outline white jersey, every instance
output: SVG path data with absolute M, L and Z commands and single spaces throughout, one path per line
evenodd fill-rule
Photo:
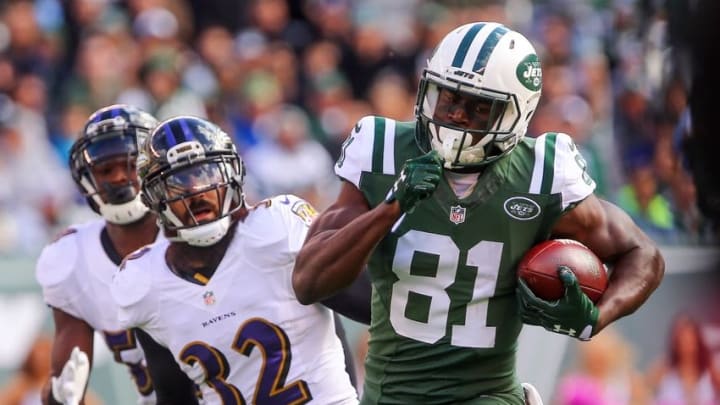
M 117 317 L 118 309 L 110 294 L 112 279 L 118 267 L 107 255 L 101 241 L 101 234 L 106 222 L 100 219 L 85 224 L 69 227 L 61 237 L 44 248 L 36 264 L 36 278 L 42 289 L 45 302 L 52 307 L 84 321 L 96 331 L 102 333 L 109 348 L 115 355 L 115 360 L 127 365 L 140 395 L 147 396 L 153 392 L 152 382 L 144 363 L 144 355 L 132 332 L 121 327 Z
M 279 196 L 265 202 L 250 210 L 244 221 L 238 221 L 233 239 L 212 277 L 203 285 L 183 279 L 170 270 L 165 259 L 169 241 L 161 242 L 130 255 L 116 276 L 113 286 L 113 296 L 121 307 L 120 318 L 125 327 L 140 327 L 171 351 L 183 370 L 199 385 L 204 402 L 208 404 L 303 404 L 309 402 L 321 404 L 357 404 L 357 395 L 346 372 L 342 346 L 335 332 L 332 311 L 320 304 L 302 305 L 296 299 L 291 280 L 296 255 L 303 243 L 310 223 L 315 213 L 309 204 L 295 196 Z

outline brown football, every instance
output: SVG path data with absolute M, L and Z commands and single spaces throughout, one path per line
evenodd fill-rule
M 574 273 L 583 292 L 596 304 L 601 298 L 608 284 L 606 267 L 602 262 L 591 250 L 581 243 L 570 239 L 555 239 L 542 242 L 529 250 L 522 259 L 518 267 L 518 277 L 522 278 L 533 292 L 540 298 L 547 300 L 556 300 L 564 296 L 564 289 L 557 273 L 558 266 L 564 265 L 570 268 Z

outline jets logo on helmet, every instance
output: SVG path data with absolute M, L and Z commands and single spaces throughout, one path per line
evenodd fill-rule
M 197 117 L 181 116 L 161 122 L 148 139 L 140 153 L 138 172 L 142 180 L 143 198 L 150 209 L 157 213 L 163 228 L 176 233 L 168 239 L 182 241 L 195 246 L 208 246 L 216 243 L 228 232 L 231 222 L 230 216 L 244 205 L 242 186 L 244 171 L 242 162 L 230 137 L 216 125 Z M 218 206 L 214 207 L 212 202 L 204 199 L 206 195 L 213 195 Z M 201 216 L 208 211 L 213 211 L 215 215 L 210 218 L 206 215 Z
M 133 106 L 118 104 L 99 109 L 90 116 L 79 139 L 72 145 L 69 163 L 73 179 L 93 210 L 101 215 L 109 222 L 117 224 L 126 224 L 134 222 L 144 217 L 148 210 L 142 203 L 138 193 L 139 187 L 135 168 L 137 156 L 138 146 L 156 126 L 157 120 L 149 114 Z M 98 181 L 94 170 L 115 161 L 125 161 L 125 180 L 121 182 Z
M 511 152 L 524 135 L 539 100 L 542 81 L 542 74 L 536 53 L 530 42 L 521 34 L 497 23 L 477 22 L 464 25 L 446 35 L 435 49 L 421 78 L 415 109 L 418 126 L 416 133 L 418 143 L 423 151 L 437 150 L 445 161 L 445 168 L 463 171 L 479 171 L 484 166 Z M 441 109 L 449 103 L 441 98 L 449 94 L 476 108 L 480 115 L 471 125 L 463 125 L 442 118 Z
M 519 81 L 527 88 L 532 91 L 536 91 L 540 89 L 542 84 L 542 70 L 537 55 L 529 54 L 518 66 L 516 72 Z

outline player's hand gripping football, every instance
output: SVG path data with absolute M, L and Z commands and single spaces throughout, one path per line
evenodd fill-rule
M 389 192 L 385 200 L 388 204 L 396 200 L 398 201 L 402 212 L 407 213 L 411 213 L 420 201 L 431 196 L 439 183 L 442 172 L 442 160 L 437 152 L 434 150 L 426 154 L 406 161 L 401 171 L 400 175 Z
M 599 314 L 599 310 L 581 289 L 576 277 L 570 268 L 565 266 L 558 266 L 558 275 L 563 284 L 565 292 L 563 297 L 556 301 L 548 301 L 538 298 L 522 280 L 518 280 L 517 296 L 521 314 L 524 324 L 539 325 L 552 332 L 563 334 L 582 340 L 590 340 L 597 322 Z
M 75 405 L 79 404 L 82 398 L 88 378 L 90 366 L 88 356 L 76 346 L 72 351 L 70 357 L 63 367 L 60 375 L 51 379 L 52 394 L 56 401 L 64 405 Z

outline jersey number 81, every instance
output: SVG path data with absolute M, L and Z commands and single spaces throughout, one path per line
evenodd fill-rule
M 460 250 L 449 236 L 411 230 L 398 239 L 392 270 L 398 278 L 392 289 L 390 317 L 391 323 L 396 332 L 400 335 L 430 344 L 435 343 L 445 336 L 450 309 L 451 299 L 447 290 L 456 280 L 461 254 Z M 503 247 L 503 243 L 491 241 L 481 241 L 467 251 L 466 264 L 477 268 L 470 300 L 465 307 L 465 325 L 452 325 L 450 340 L 453 346 L 480 348 L 492 348 L 495 344 L 496 327 L 487 326 L 488 305 L 496 287 Z M 440 263 L 434 276 L 413 274 L 412 262 L 416 252 L 434 255 L 440 258 Z M 405 313 L 411 296 L 424 298 L 428 305 L 427 322 L 422 322 L 408 318 Z

